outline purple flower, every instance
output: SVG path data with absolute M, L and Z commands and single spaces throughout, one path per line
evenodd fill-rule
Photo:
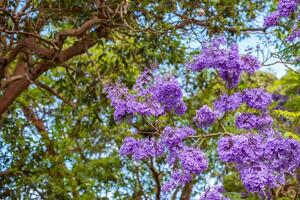
M 120 154 L 123 156 L 127 156 L 131 155 L 137 150 L 139 145 L 138 146 L 138 142 L 135 138 L 131 137 L 126 137 L 124 140 L 122 145 L 120 149 Z
M 156 157 L 161 156 L 164 152 L 164 150 L 160 143 L 159 143 L 153 138 L 144 138 L 139 140 L 138 139 L 138 143 L 137 150 L 133 152 L 132 156 L 134 160 L 141 160 L 146 159 L 152 157 Z
M 241 129 L 251 130 L 254 129 L 262 129 L 266 127 L 271 127 L 272 125 L 273 119 L 267 114 L 261 115 L 263 116 L 258 116 L 254 114 L 250 113 L 243 113 L 237 117 L 236 122 L 236 126 Z
M 201 196 L 199 200 L 231 200 L 228 198 L 224 197 L 222 193 L 224 193 L 224 189 L 221 187 L 212 187 L 205 191 L 205 193 Z
M 120 154 L 123 156 L 132 156 L 134 160 L 142 160 L 151 157 L 156 157 L 160 156 L 164 153 L 165 149 L 160 141 L 155 140 L 155 138 L 145 138 L 138 140 L 132 137 L 126 137 L 124 140 L 122 145 L 120 149 Z
M 267 109 L 267 108 L 272 102 L 272 95 L 266 92 L 264 89 L 260 88 L 256 88 L 254 89 L 245 89 L 243 93 L 243 102 L 244 102 L 250 107 L 256 109 L 262 110 Z
M 181 166 L 183 170 L 193 174 L 199 174 L 205 170 L 206 170 L 208 166 L 208 162 L 203 152 L 198 149 L 193 148 L 189 147 L 186 147 L 179 153 L 178 157 L 180 161 L 181 165 Z
M 234 163 L 240 173 L 243 184 L 249 192 L 260 192 L 267 188 L 273 188 L 285 183 L 285 173 L 294 173 L 296 169 L 300 167 L 300 143 L 292 139 L 285 139 L 274 134 L 272 135 L 263 136 L 256 134 L 246 134 L 237 136 L 225 137 L 221 138 L 218 143 L 218 152 L 219 156 L 222 161 Z
M 234 95 L 228 96 L 227 94 L 223 94 L 219 99 L 214 102 L 214 108 L 217 112 L 221 113 L 229 111 L 232 111 L 237 109 L 241 106 L 242 102 L 242 94 L 238 92 L 239 93 L 232 94 Z
M 135 97 L 130 94 L 129 93 L 128 88 L 120 84 L 114 84 L 116 85 L 112 85 L 106 86 L 105 91 L 109 94 L 106 96 L 110 99 L 111 103 L 115 110 L 114 113 L 114 118 L 116 121 L 120 121 L 124 118 L 129 115 L 132 116 L 135 111 L 135 106 L 134 106 L 136 102 Z
M 264 26 L 267 27 L 276 26 L 279 20 L 280 16 L 278 12 L 274 12 L 272 13 L 264 19 Z
M 287 17 L 291 15 L 297 8 L 297 0 L 280 0 L 278 4 L 277 10 L 278 10 L 279 15 L 283 17 Z
M 178 186 L 185 184 L 191 181 L 192 179 L 192 177 L 190 173 L 183 172 L 183 171 L 176 170 L 172 172 L 170 180 L 165 183 L 162 187 L 162 191 L 164 192 L 168 192 L 174 189 Z
M 162 136 L 162 143 L 171 151 L 175 149 L 177 149 L 183 145 L 183 140 L 187 137 L 195 134 L 197 132 L 193 129 L 188 127 L 180 128 L 174 128 L 167 126 L 164 130 Z
M 218 71 L 220 76 L 226 83 L 227 88 L 231 89 L 236 87 L 238 85 L 240 78 L 241 73 L 242 71 L 235 69 L 229 69 L 223 70 L 225 69 L 219 69 Z
M 260 63 L 257 58 L 256 58 L 253 56 L 249 54 L 246 55 L 242 56 L 241 57 L 242 62 L 241 67 L 241 69 L 245 71 L 250 73 L 254 73 L 256 71 L 260 68 Z
M 250 192 L 258 192 L 263 191 L 265 188 L 270 187 L 268 188 L 273 188 L 277 186 L 277 182 L 276 177 L 273 173 L 268 167 L 263 165 L 256 164 L 248 168 L 242 168 L 240 172 L 242 181 L 246 189 Z
M 197 126 L 200 127 L 208 127 L 212 125 L 215 121 L 217 117 L 216 113 L 209 108 L 208 106 L 204 105 L 198 111 L 197 109 L 196 116 L 195 115 L 194 120 Z
M 231 89 L 237 86 L 242 71 L 250 72 L 252 73 L 259 68 L 259 62 L 253 57 L 249 55 L 241 56 L 239 53 L 238 45 L 234 42 L 229 49 L 224 48 L 224 39 L 215 38 L 209 43 L 205 43 L 202 47 L 202 53 L 196 56 L 192 62 L 188 64 L 187 68 L 196 71 L 201 71 L 206 68 L 213 68 L 217 70 L 221 78 L 225 81 L 228 88 Z
M 173 78 L 169 79 L 171 80 L 160 80 L 155 84 L 153 93 L 154 97 L 154 99 L 158 101 L 163 107 L 166 111 L 173 111 L 177 114 L 181 115 L 185 113 L 186 109 L 186 107 L 182 99 L 182 92 L 179 83 Z
M 268 138 L 265 144 L 264 151 L 264 158 L 270 161 L 268 165 L 279 172 L 283 173 L 287 172 L 292 173 L 294 173 L 296 169 L 300 166 L 300 143 L 295 140 L 291 139 L 277 138 Z
M 255 160 L 260 156 L 260 152 L 256 150 L 260 149 L 260 137 L 256 137 L 251 134 L 246 134 L 248 135 L 241 135 L 229 137 L 224 137 L 219 140 L 218 145 L 218 153 L 221 160 L 225 162 L 234 162 L 242 164 L 250 162 Z
M 292 33 L 287 37 L 287 41 L 292 42 L 298 38 L 300 38 L 300 28 L 292 30 Z

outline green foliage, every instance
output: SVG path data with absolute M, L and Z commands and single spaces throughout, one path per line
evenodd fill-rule
M 274 110 L 273 112 L 276 117 L 285 117 L 283 118 L 287 119 L 291 121 L 295 121 L 296 122 L 300 120 L 300 112 L 291 112 L 283 110 Z

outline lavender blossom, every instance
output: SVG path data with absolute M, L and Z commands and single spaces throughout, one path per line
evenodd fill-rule
M 224 189 L 221 187 L 213 187 L 206 190 L 206 191 L 200 198 L 199 200 L 231 200 L 228 198 L 224 197 L 222 193 L 224 193 Z
M 214 108 L 217 112 L 221 113 L 229 111 L 232 111 L 237 109 L 241 106 L 243 98 L 242 94 L 239 92 L 229 96 L 227 94 L 223 94 L 219 99 L 214 102 Z
M 272 95 L 266 92 L 264 89 L 260 88 L 255 88 L 253 89 L 245 89 L 243 93 L 243 102 L 247 104 L 250 107 L 255 109 L 264 110 L 272 103 Z
M 217 118 L 217 116 L 215 112 L 211 110 L 208 106 L 204 105 L 198 111 L 197 109 L 196 116 L 195 115 L 194 120 L 197 126 L 200 127 L 208 127 L 212 125 L 215 121 Z

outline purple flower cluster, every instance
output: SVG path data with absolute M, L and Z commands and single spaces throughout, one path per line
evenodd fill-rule
M 235 164 L 240 173 L 243 182 L 247 190 L 251 192 L 258 192 L 262 191 L 266 188 L 273 188 L 285 182 L 285 173 L 294 173 L 296 169 L 300 164 L 300 143 L 292 139 L 285 139 L 279 136 L 273 137 L 263 137 L 262 135 L 252 134 L 247 134 L 245 135 L 241 135 L 221 138 L 218 143 L 218 153 L 221 160 L 225 162 L 231 162 Z
M 129 115 L 131 117 L 137 114 L 144 115 L 150 115 L 159 116 L 164 114 L 167 112 L 173 112 L 178 115 L 183 115 L 186 111 L 186 107 L 183 101 L 183 97 L 180 86 L 177 80 L 173 77 L 157 78 L 153 80 L 152 75 L 150 71 L 147 70 L 139 76 L 136 83 L 133 88 L 131 93 L 128 88 L 120 84 L 111 85 L 106 87 L 105 89 L 111 102 L 111 104 L 115 109 L 114 113 L 114 117 L 116 121 L 120 121 Z
M 170 78 L 170 80 L 168 80 L 158 79 L 157 83 L 153 86 L 152 92 L 153 96 L 153 99 L 160 103 L 164 110 L 167 111 L 173 111 L 178 115 L 183 115 L 186 111 L 186 107 L 183 101 L 182 96 L 182 92 L 179 84 L 174 78 Z
M 299 0 L 280 0 L 278 4 L 277 10 L 278 10 L 279 15 L 283 17 L 287 17 L 291 15 L 295 10 L 296 12 L 297 6 L 297 1 Z
M 115 120 L 118 121 L 122 120 L 124 118 L 129 115 L 132 116 L 135 111 L 135 98 L 133 95 L 129 94 L 128 88 L 120 84 L 114 84 L 116 85 L 112 85 L 106 86 L 105 90 L 108 91 L 108 95 L 107 96 L 111 101 L 111 105 L 115 108 L 114 117 Z
M 211 188 L 210 188 L 201 196 L 199 200 L 229 200 L 229 198 L 224 197 L 222 193 L 224 193 L 224 189 L 221 187 L 213 187 Z
M 266 127 L 272 127 L 272 123 L 273 121 L 272 117 L 267 114 L 264 114 L 260 116 L 258 116 L 252 113 L 243 113 L 237 117 L 236 120 L 236 126 L 241 129 L 251 130 L 254 129 L 265 130 Z
M 221 114 L 221 113 L 229 111 L 233 111 L 239 108 L 243 102 L 243 94 L 238 92 L 234 94 L 229 96 L 227 94 L 223 94 L 219 99 L 214 102 L 214 108 L 217 112 Z
M 260 110 L 265 110 L 272 102 L 272 95 L 266 92 L 264 89 L 260 88 L 253 88 L 251 89 L 245 89 L 243 93 L 243 102 L 245 102 L 249 107 Z
M 260 63 L 257 59 L 250 55 L 240 55 L 237 44 L 235 43 L 228 49 L 224 48 L 225 39 L 221 38 L 216 38 L 211 41 L 211 43 L 207 43 L 202 46 L 202 50 L 201 54 L 194 58 L 193 62 L 186 67 L 194 71 L 200 71 L 206 68 L 213 68 L 217 70 L 220 76 L 226 83 L 228 88 L 232 88 L 236 87 L 239 81 L 240 76 L 243 71 L 250 73 L 254 72 L 260 67 Z
M 172 173 L 170 180 L 165 183 L 162 188 L 165 193 L 175 188 L 176 186 L 184 184 L 192 180 L 193 175 L 197 175 L 204 171 L 208 166 L 208 162 L 204 154 L 201 150 L 187 146 L 183 143 L 183 139 L 196 133 L 193 129 L 185 127 L 186 128 L 178 128 L 166 127 L 163 132 L 162 138 L 162 142 L 166 147 L 168 151 L 168 155 L 167 162 L 176 169 Z
M 126 137 L 124 140 L 122 145 L 120 149 L 120 154 L 123 156 L 132 156 L 134 160 L 142 160 L 147 158 L 161 156 L 164 152 L 165 151 L 164 147 L 160 141 L 159 140 L 155 140 L 155 138 L 145 138 L 138 140 L 132 137 Z
M 296 11 L 297 7 L 297 4 L 299 4 L 299 1 L 297 0 L 280 0 L 277 6 L 277 11 L 273 12 L 268 16 L 265 18 L 264 22 L 264 26 L 267 27 L 276 26 L 279 21 L 281 17 L 289 17 L 292 13 Z
M 173 128 L 169 126 L 167 126 L 166 128 L 165 126 L 161 139 L 162 139 L 162 143 L 171 151 L 175 151 L 180 148 L 182 148 L 183 142 L 184 139 L 195 134 L 197 132 L 193 129 L 188 127 L 178 128 Z
M 233 94 L 229 96 L 227 94 L 223 94 L 219 99 L 215 100 L 214 105 L 214 110 L 205 105 L 200 108 L 196 113 L 196 116 L 194 117 L 194 121 L 198 127 L 206 128 L 212 125 L 216 120 L 219 117 L 225 112 L 237 110 L 245 102 L 249 107 L 260 110 L 266 113 L 259 116 L 249 113 L 244 113 L 237 117 L 236 123 L 237 127 L 248 130 L 255 129 L 266 131 L 266 128 L 270 128 L 272 124 L 272 118 L 265 112 L 267 108 L 272 102 L 272 95 L 268 93 L 262 88 L 254 88 L 252 89 L 246 89 L 242 92 L 238 92 Z
M 278 11 L 274 12 L 267 16 L 264 20 L 264 26 L 267 27 L 276 26 L 279 21 L 280 17 L 279 13 L 277 12 Z
M 132 156 L 133 159 L 138 161 L 152 157 L 157 157 L 162 156 L 166 151 L 168 155 L 167 161 L 174 170 L 172 173 L 170 180 L 165 183 L 163 187 L 163 191 L 167 192 L 171 190 L 177 186 L 187 183 L 193 179 L 193 175 L 197 175 L 204 171 L 208 166 L 208 162 L 204 154 L 201 150 L 195 148 L 189 147 L 184 144 L 184 139 L 195 134 L 197 132 L 193 129 L 188 127 L 178 128 L 173 128 L 168 126 L 164 130 L 161 137 L 158 139 L 153 138 L 148 138 L 136 139 L 132 137 L 126 137 L 120 149 L 120 154 L 123 156 Z
M 298 38 L 300 38 L 300 28 L 292 30 L 292 33 L 287 37 L 287 41 L 292 42 Z
M 217 115 L 216 112 L 212 111 L 212 109 L 205 105 L 204 104 L 196 113 L 196 117 L 195 115 L 194 120 L 197 126 L 200 127 L 208 127 L 212 125 L 215 121 L 217 119 Z

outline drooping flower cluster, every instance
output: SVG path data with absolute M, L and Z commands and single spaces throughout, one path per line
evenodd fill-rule
M 208 162 L 204 154 L 201 150 L 195 148 L 189 147 L 184 144 L 184 139 L 195 134 L 197 132 L 191 128 L 187 127 L 179 128 L 175 128 L 167 126 L 164 130 L 161 137 L 157 139 L 153 137 L 149 138 L 136 139 L 132 137 L 128 137 L 124 139 L 123 143 L 120 149 L 120 154 L 123 156 L 132 156 L 133 159 L 138 161 L 153 157 L 159 157 L 166 153 L 167 153 L 167 162 L 173 169 L 170 180 L 165 183 L 162 188 L 165 193 L 175 188 L 179 185 L 185 184 L 191 181 L 193 177 L 193 175 L 197 175 L 204 171 L 208 166 Z
M 250 73 L 254 72 L 260 67 L 260 63 L 257 59 L 250 55 L 240 55 L 239 53 L 238 46 L 235 42 L 228 50 L 224 46 L 225 42 L 224 38 L 216 38 L 211 41 L 211 43 L 207 43 L 202 46 L 202 50 L 201 54 L 194 58 L 193 62 L 186 67 L 194 71 L 201 71 L 206 68 L 212 68 L 217 70 L 220 76 L 226 83 L 228 88 L 232 88 L 236 87 L 239 81 L 240 76 L 243 71 Z
M 208 162 L 203 152 L 199 149 L 186 146 L 183 142 L 183 139 L 196 133 L 194 129 L 188 128 L 178 128 L 166 127 L 163 132 L 162 139 L 163 144 L 167 147 L 168 155 L 167 162 L 176 169 L 172 171 L 171 179 L 164 184 L 162 189 L 165 193 L 175 188 L 179 185 L 187 184 L 192 179 L 193 175 L 197 175 L 204 171 L 208 166 Z
M 201 107 L 196 113 L 196 117 L 195 115 L 194 120 L 197 126 L 200 127 L 208 127 L 212 125 L 215 121 L 217 117 L 217 115 L 212 109 L 205 105 L 206 106 Z
M 266 188 L 273 188 L 285 182 L 285 173 L 294 173 L 296 169 L 300 164 L 300 143 L 292 139 L 285 139 L 279 136 L 273 137 L 267 137 L 257 134 L 248 134 L 242 135 L 221 138 L 218 143 L 218 152 L 219 156 L 222 161 L 234 163 L 239 171 L 243 182 L 247 190 L 251 192 L 258 192 L 262 191 Z
M 120 149 L 120 154 L 123 156 L 132 156 L 134 160 L 141 160 L 152 157 L 156 157 L 161 156 L 164 152 L 164 147 L 160 141 L 153 138 L 144 138 L 139 140 L 132 137 L 126 137 L 124 140 L 122 145 Z
M 223 94 L 219 99 L 215 100 L 214 104 L 214 108 L 212 109 L 205 105 L 200 108 L 196 113 L 194 120 L 197 126 L 202 128 L 211 126 L 215 122 L 218 117 L 222 116 L 225 112 L 238 110 L 243 103 L 247 104 L 251 108 L 258 109 L 264 112 L 263 114 L 259 116 L 251 113 L 245 113 L 238 116 L 236 123 L 237 127 L 248 130 L 255 129 L 266 131 L 266 128 L 270 128 L 272 123 L 272 119 L 266 112 L 267 107 L 272 103 L 272 95 L 268 93 L 262 88 L 255 88 L 251 89 L 246 89 L 242 92 L 238 92 L 231 95 Z
M 292 42 L 298 38 L 300 38 L 300 28 L 296 29 L 296 27 L 293 31 L 292 29 L 292 33 L 287 37 L 287 41 Z
M 223 94 L 219 99 L 214 102 L 214 109 L 220 114 L 228 111 L 232 111 L 238 109 L 241 105 L 243 102 L 243 97 L 242 93 L 238 92 L 234 94 L 229 96 L 227 94 Z
M 265 18 L 264 25 L 265 27 L 276 26 L 279 21 L 281 17 L 289 17 L 292 13 L 296 11 L 297 7 L 297 4 L 299 4 L 299 1 L 297 0 L 280 0 L 278 4 L 277 9 L 276 11 L 271 13 L 270 15 Z
M 120 84 L 110 85 L 106 87 L 106 91 L 111 102 L 111 104 L 115 109 L 114 113 L 114 117 L 116 121 L 120 121 L 128 116 L 131 117 L 137 114 L 150 116 L 149 115 L 159 116 L 164 114 L 167 112 L 173 112 L 178 115 L 184 114 L 186 110 L 186 107 L 183 101 L 182 92 L 179 84 L 177 80 L 173 77 L 159 77 L 153 80 L 151 72 L 147 70 L 140 75 L 135 84 L 131 93 L 128 88 Z
M 236 126 L 241 129 L 251 130 L 256 129 L 261 130 L 265 130 L 265 128 L 273 126 L 272 125 L 273 120 L 272 117 L 267 114 L 264 114 L 260 116 L 257 115 L 252 113 L 243 113 L 237 117 L 236 122 Z
M 263 89 L 259 88 L 255 88 L 253 89 L 248 89 L 244 90 L 243 101 L 250 107 L 256 109 L 263 110 L 267 108 L 272 102 L 272 95 L 268 93 Z
M 223 196 L 224 190 L 222 187 L 213 187 L 211 188 L 210 188 L 201 196 L 199 200 L 228 200 L 230 199 Z
M 289 17 L 295 10 L 296 12 L 297 6 L 297 4 L 298 0 L 279 0 L 279 1 L 278 5 L 277 10 L 280 16 L 285 17 Z

